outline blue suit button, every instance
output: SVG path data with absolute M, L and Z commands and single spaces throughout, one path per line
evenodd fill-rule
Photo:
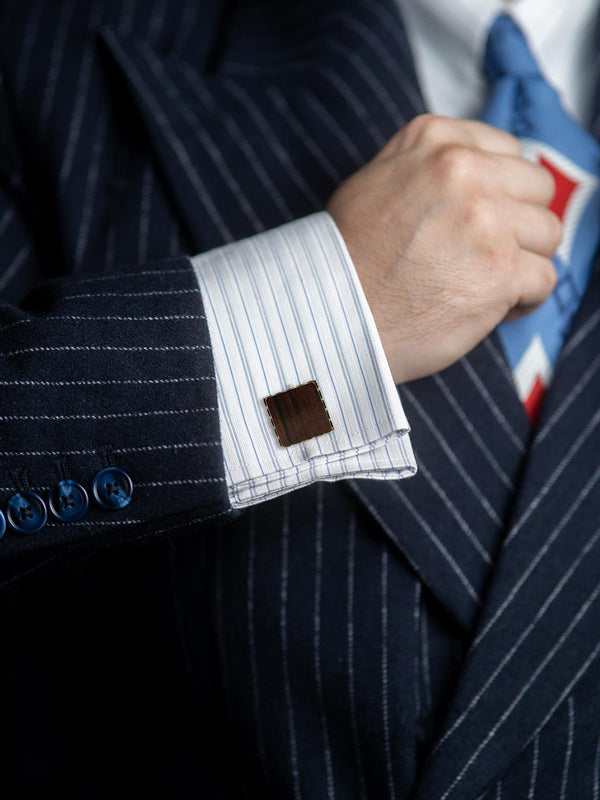
M 130 502 L 132 498 L 133 488 L 133 482 L 127 473 L 121 469 L 116 467 L 107 467 L 99 472 L 94 478 L 92 484 L 92 490 L 97 503 L 104 509 L 109 510 L 117 510 L 126 507 Z
M 3 537 L 6 530 L 7 525 L 6 520 L 4 513 L 0 510 L 0 538 L 2 538 Z
M 46 524 L 47 518 L 47 510 L 43 499 L 35 492 L 26 491 L 13 494 L 8 500 L 6 512 L 8 522 L 13 529 L 22 534 L 28 534 L 37 532 Z
M 84 487 L 75 481 L 70 479 L 66 479 L 61 481 L 48 493 L 48 505 L 53 515 L 58 519 L 64 522 L 71 522 L 76 521 L 84 517 L 87 512 L 89 505 L 88 495 Z

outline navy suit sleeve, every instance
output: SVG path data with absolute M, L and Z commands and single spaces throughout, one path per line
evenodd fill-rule
M 48 494 L 65 476 L 85 487 L 90 498 L 89 512 L 78 521 L 62 522 L 49 513 L 47 523 L 37 533 L 21 534 L 8 527 L 0 542 L 0 562 L 4 567 L 19 555 L 54 558 L 59 550 L 68 551 L 81 544 L 94 547 L 143 540 L 172 530 L 199 527 L 226 517 L 231 512 L 224 478 L 212 353 L 198 284 L 191 264 L 186 257 L 124 267 L 109 274 L 84 274 L 46 281 L 33 278 L 44 258 L 52 260 L 52 253 L 35 252 L 25 218 L 5 192 L 0 210 L 0 274 L 7 285 L 11 272 L 18 270 L 23 281 L 35 287 L 20 302 L 0 302 L 0 507 L 5 513 L 14 492 L 33 491 L 47 502 Z M 107 510 L 94 501 L 93 478 L 109 464 L 125 471 L 133 481 L 132 501 L 124 508 Z

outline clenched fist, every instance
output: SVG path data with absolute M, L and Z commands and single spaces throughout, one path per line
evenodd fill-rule
M 333 195 L 327 207 L 346 243 L 370 305 L 396 384 L 425 376 L 447 367 L 473 348 L 501 321 L 531 311 L 547 298 L 555 286 L 556 274 L 551 258 L 562 239 L 562 224 L 556 215 L 547 208 L 555 192 L 554 180 L 547 169 L 522 159 L 517 138 L 479 122 L 425 115 L 416 118 L 396 134 L 373 160 L 344 182 Z

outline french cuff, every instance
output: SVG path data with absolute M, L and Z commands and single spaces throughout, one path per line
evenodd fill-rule
M 405 478 L 417 472 L 408 433 L 409 426 L 385 356 L 375 323 L 344 241 L 329 214 L 321 212 L 192 258 L 202 294 L 214 357 L 226 478 L 232 507 L 252 505 L 319 480 L 331 481 L 353 477 L 383 479 Z

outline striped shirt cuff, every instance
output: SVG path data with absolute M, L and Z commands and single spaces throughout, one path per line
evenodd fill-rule
M 324 211 L 192 258 L 202 293 L 214 357 L 226 478 L 232 507 L 244 507 L 320 480 L 331 481 L 350 477 L 392 479 L 414 475 L 416 466 L 408 434 L 409 428 L 374 321 L 346 246 L 331 217 Z M 263 399 L 316 379 L 333 425 L 333 431 L 286 447 L 280 445 Z

